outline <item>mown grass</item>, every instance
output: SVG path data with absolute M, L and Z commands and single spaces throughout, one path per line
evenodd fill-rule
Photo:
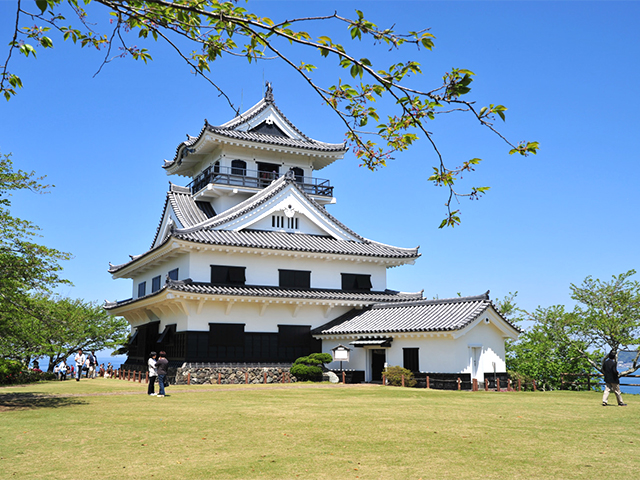
M 565 392 L 539 393 L 450 392 L 375 386 L 312 385 L 222 386 L 171 386 L 166 398 L 147 397 L 146 386 L 122 381 L 98 379 L 90 381 L 49 382 L 35 385 L 0 389 L 0 478 L 39 479 L 224 479 L 229 478 L 258 479 L 403 479 L 526 478 L 545 479 L 598 478 L 612 467 L 621 478 L 637 478 L 640 471 L 640 437 L 638 433 L 640 398 L 627 394 L 628 408 L 600 407 L 600 394 Z

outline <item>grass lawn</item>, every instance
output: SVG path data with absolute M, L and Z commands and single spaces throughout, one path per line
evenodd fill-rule
M 91 380 L 44 383 L 20 387 L 0 388 L 0 478 L 23 479 L 252 479 L 401 479 L 528 478 L 543 479 L 600 478 L 612 470 L 620 478 L 640 478 L 640 397 L 625 394 L 626 408 L 600 406 L 601 394 L 588 392 L 516 393 L 437 391 L 363 385 L 355 386 L 299 384 L 284 387 L 279 385 L 243 386 L 170 386 L 166 398 L 147 397 L 146 385 L 116 380 Z

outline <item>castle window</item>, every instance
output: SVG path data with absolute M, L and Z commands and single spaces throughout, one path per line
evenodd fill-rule
M 246 175 L 246 171 L 247 165 L 245 161 L 239 160 L 233 160 L 231 163 L 231 173 L 234 175 L 240 175 L 244 176 Z
M 273 216 L 272 217 L 272 227 L 275 228 L 284 228 L 285 222 L 285 216 L 275 215 Z
M 371 280 L 371 275 L 361 274 L 356 274 L 342 273 L 342 290 L 351 290 L 370 291 L 372 287 Z
M 293 229 L 297 230 L 299 227 L 299 221 L 297 217 L 292 218 L 279 215 L 272 215 L 272 228 L 285 228 L 285 224 L 287 229 Z
M 413 372 L 419 372 L 419 348 L 403 348 L 403 364 L 404 368 L 409 370 Z
M 211 265 L 211 283 L 215 285 L 244 285 L 246 280 L 245 271 L 246 267 Z
M 168 272 L 168 275 L 169 279 L 178 281 L 178 277 L 179 269 L 177 268 Z
M 310 289 L 310 279 L 311 271 L 287 270 L 279 269 L 279 286 L 285 288 L 301 288 Z
M 159 275 L 157 276 L 152 278 L 152 293 L 157 291 L 160 290 L 161 282 L 161 276 Z
M 213 323 L 209 323 L 209 346 L 234 347 L 244 347 L 244 330 L 245 324 Z
M 287 228 L 290 229 L 298 229 L 298 218 L 288 218 L 287 216 Z
M 138 284 L 138 297 L 142 297 L 145 296 L 146 292 L 146 282 L 142 282 Z

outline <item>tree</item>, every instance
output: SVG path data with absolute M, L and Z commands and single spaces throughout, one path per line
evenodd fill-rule
M 290 372 L 293 375 L 302 380 L 315 380 L 321 377 L 325 368 L 324 364 L 333 361 L 331 354 L 325 353 L 311 353 L 313 354 L 296 359 L 291 367 Z
M 636 351 L 631 367 L 620 373 L 621 376 L 630 375 L 640 367 L 640 283 L 629 278 L 637 272 L 631 270 L 612 278 L 609 283 L 588 276 L 579 287 L 571 283 L 572 298 L 578 303 L 571 313 L 559 305 L 546 308 L 539 308 L 531 314 L 525 312 L 519 320 L 527 319 L 533 321 L 534 325 L 523 333 L 516 343 L 507 343 L 507 364 L 509 369 L 528 375 L 554 388 L 560 386 L 560 373 L 582 374 L 598 372 L 603 373 L 602 358 L 611 350 L 617 354 L 622 350 Z
M 534 325 L 522 333 L 517 341 L 507 343 L 506 359 L 507 369 L 535 380 L 539 387 L 546 389 L 560 389 L 563 379 L 561 374 L 582 374 L 593 373 L 591 361 L 598 357 L 600 352 L 591 352 L 585 357 L 582 352 L 587 352 L 586 347 L 583 343 L 571 341 L 563 332 L 567 325 L 571 324 L 573 320 L 573 313 L 566 312 L 564 306 L 558 305 L 547 308 L 539 308 L 531 314 L 527 314 L 527 319 L 533 321 Z
M 474 187 L 466 192 L 456 191 L 456 183 L 462 175 L 475 169 L 481 160 L 474 157 L 454 167 L 447 164 L 427 126 L 440 115 L 460 112 L 469 115 L 508 144 L 510 154 L 537 154 L 538 143 L 525 141 L 515 144 L 506 139 L 494 126 L 495 119 L 505 120 L 506 106 L 495 103 L 480 107 L 468 98 L 474 73 L 464 68 L 453 68 L 427 89 L 411 78 L 422 73 L 419 61 L 396 61 L 388 67 L 380 68 L 367 58 L 359 58 L 352 44 L 349 49 L 326 35 L 313 36 L 301 29 L 313 25 L 337 24 L 345 27 L 352 42 L 368 39 L 380 47 L 396 50 L 409 46 L 425 50 L 433 49 L 435 37 L 428 29 L 405 32 L 380 27 L 365 18 L 358 9 L 352 19 L 337 14 L 276 21 L 254 14 L 232 1 L 204 0 L 92 0 L 108 9 L 112 19 L 109 33 L 98 32 L 95 14 L 80 6 L 78 0 L 35 0 L 36 11 L 27 11 L 18 0 L 14 32 L 7 58 L 0 71 L 0 91 L 8 101 L 23 86 L 20 77 L 9 69 L 12 53 L 36 57 L 37 48 L 52 48 L 54 44 L 49 32 L 56 32 L 66 40 L 107 51 L 99 70 L 116 58 L 127 57 L 148 62 L 152 57 L 149 49 L 132 45 L 132 36 L 147 46 L 149 40 L 166 42 L 196 75 L 200 75 L 223 96 L 236 114 L 241 114 L 226 94 L 213 80 L 211 64 L 225 56 L 241 56 L 252 62 L 277 59 L 288 65 L 293 73 L 300 75 L 345 124 L 347 138 L 357 159 L 371 171 L 382 167 L 397 153 L 406 150 L 420 137 L 426 139 L 434 155 L 433 173 L 427 180 L 448 190 L 447 213 L 439 227 L 454 226 L 460 222 L 460 211 L 452 207 L 461 197 L 480 198 L 490 187 Z M 320 84 L 314 72 L 319 67 L 308 62 L 312 53 L 319 54 L 318 65 L 327 69 L 325 58 L 333 59 L 354 80 L 347 83 L 340 78 L 332 85 Z M 67 11 L 75 20 L 70 26 Z M 117 47 L 121 53 L 112 54 Z
M 128 333 L 128 323 L 122 318 L 110 316 L 102 306 L 83 300 L 37 294 L 31 296 L 27 308 L 19 311 L 20 315 L 12 325 L 11 334 L 0 338 L 0 351 L 5 358 L 24 359 L 45 356 L 49 358 L 49 372 L 59 362 L 66 359 L 79 349 L 91 351 L 113 348 L 126 341 Z
M 39 228 L 31 222 L 12 216 L 10 212 L 11 201 L 10 197 L 12 192 L 22 190 L 29 190 L 36 193 L 46 193 L 50 186 L 41 184 L 43 177 L 37 178 L 34 173 L 14 169 L 10 155 L 0 154 L 0 329 L 5 337 L 15 330 L 16 323 L 28 310 L 32 292 L 48 293 L 59 284 L 70 283 L 59 276 L 61 270 L 60 261 L 69 259 L 69 254 L 34 243 Z
M 579 287 L 571 283 L 572 298 L 579 303 L 574 312 L 574 321 L 567 330 L 566 335 L 578 344 L 585 345 L 581 352 L 585 358 L 589 358 L 589 351 L 597 349 L 612 351 L 617 355 L 620 350 L 635 350 L 636 354 L 631 367 L 625 371 L 621 372 L 621 376 L 632 374 L 640 367 L 639 359 L 640 355 L 640 282 L 629 280 L 636 273 L 635 269 L 613 277 L 609 283 L 588 276 Z M 601 363 L 592 362 L 594 367 L 602 371 Z

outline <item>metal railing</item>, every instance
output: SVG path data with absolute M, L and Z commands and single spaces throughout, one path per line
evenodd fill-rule
M 250 170 L 238 167 L 219 166 L 207 168 L 195 178 L 192 182 L 187 185 L 193 195 L 204 188 L 209 184 L 218 184 L 262 189 L 266 187 L 273 181 L 285 175 L 275 172 L 271 172 L 256 170 Z M 333 196 L 333 186 L 331 186 L 329 180 L 305 176 L 295 175 L 295 180 L 303 191 L 311 195 L 328 196 Z

